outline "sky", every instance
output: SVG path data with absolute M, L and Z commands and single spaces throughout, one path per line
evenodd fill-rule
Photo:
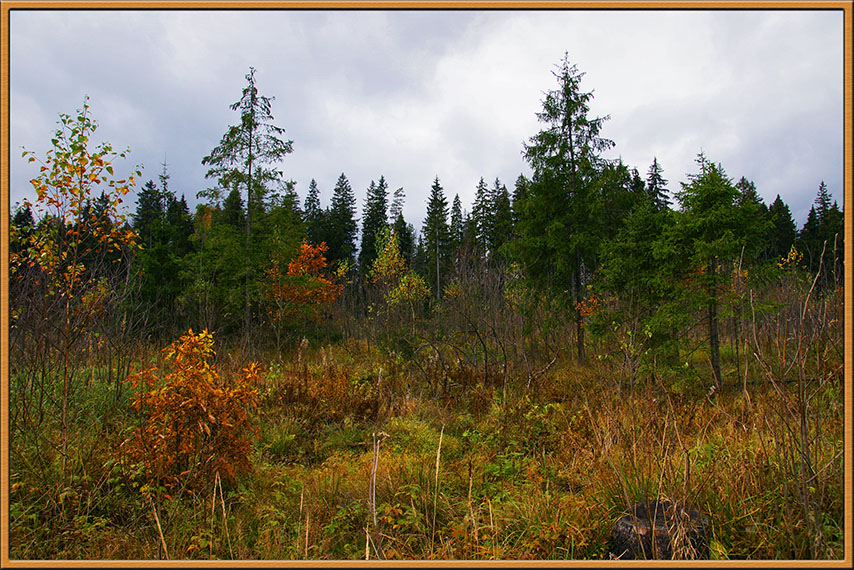
M 456 193 L 469 212 L 481 176 L 491 186 L 497 177 L 511 190 L 518 175 L 531 173 L 522 155 L 524 143 L 546 126 L 536 119 L 546 92 L 558 87 L 553 73 L 565 54 L 584 75 L 580 89 L 593 93 L 589 116 L 609 116 L 600 134 L 616 143 L 605 155 L 637 169 L 644 178 L 655 156 L 672 192 L 697 171 L 696 158 L 701 151 L 735 181 L 743 176 L 752 181 L 767 205 L 780 193 L 800 228 L 823 180 L 841 207 L 843 202 L 843 14 L 841 10 L 466 10 L 448 11 L 398 10 L 293 11 L 289 10 L 14 10 L 10 13 L 10 142 L 10 205 L 35 196 L 29 181 L 39 168 L 21 157 L 22 147 L 44 158 L 61 113 L 74 114 L 88 95 L 91 114 L 100 125 L 94 137 L 131 152 L 116 174 L 141 166 L 144 180 L 156 180 L 166 162 L 170 188 L 195 207 L 197 192 L 214 185 L 201 161 L 240 118 L 228 107 L 240 98 L 250 66 L 255 68 L 259 93 L 272 98 L 273 123 L 285 130 L 295 149 L 278 166 L 295 185 L 302 204 L 312 178 L 319 186 L 322 206 L 328 206 L 336 180 L 343 171 L 356 194 L 358 215 L 362 214 L 367 186 L 383 174 L 391 190 L 404 187 L 406 220 L 420 228 L 432 182 L 437 175 L 450 205 Z M 131 211 L 135 197 L 125 199 Z

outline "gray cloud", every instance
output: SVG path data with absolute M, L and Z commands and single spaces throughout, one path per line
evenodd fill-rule
M 521 156 L 522 144 L 540 128 L 536 118 L 544 92 L 556 86 L 551 72 L 566 50 L 585 76 L 582 87 L 595 92 L 591 113 L 611 116 L 601 134 L 616 141 L 612 153 L 644 174 L 656 155 L 673 190 L 695 169 L 694 158 L 701 149 L 733 176 L 751 178 L 767 202 L 779 192 L 802 224 L 821 180 L 842 201 L 842 16 L 834 11 L 382 11 L 73 11 L 17 10 L 11 14 L 10 57 L 11 204 L 32 194 L 27 181 L 34 173 L 15 151 L 23 145 L 43 155 L 60 112 L 73 113 L 88 93 L 101 138 L 132 150 L 129 165 L 143 163 L 145 179 L 156 179 L 164 159 L 169 163 L 171 187 L 194 203 L 196 192 L 210 185 L 201 162 L 237 117 L 227 106 L 238 99 L 250 66 L 256 67 L 260 92 L 275 97 L 272 113 L 294 143 L 294 152 L 280 165 L 304 198 L 310 179 L 316 178 L 326 204 L 339 173 L 347 173 L 361 206 L 367 184 L 384 174 L 392 189 L 403 185 L 408 197 L 404 215 L 419 227 L 432 179 L 438 174 L 450 201 L 457 192 L 468 210 L 481 175 L 491 184 L 497 176 L 510 188 L 520 172 L 529 172 Z

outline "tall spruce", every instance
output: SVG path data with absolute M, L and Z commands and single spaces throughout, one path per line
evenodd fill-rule
M 377 235 L 388 225 L 387 212 L 388 203 L 387 196 L 389 186 L 382 175 L 376 184 L 373 180 L 367 190 L 362 219 L 362 234 L 358 260 L 360 274 L 366 276 L 372 267 L 377 255 Z
M 356 199 L 346 175 L 342 172 L 338 179 L 334 188 L 329 209 L 327 215 L 327 259 L 331 261 L 344 262 L 352 265 L 355 260 L 357 228 L 356 211 Z
M 580 91 L 583 75 L 566 55 L 553 73 L 559 86 L 548 92 L 542 103 L 544 109 L 537 114 L 538 120 L 547 126 L 525 144 L 523 154 L 533 170 L 533 178 L 522 206 L 526 212 L 518 225 L 520 237 L 512 244 L 513 256 L 521 262 L 532 282 L 562 300 L 576 324 L 577 357 L 584 360 L 584 333 L 579 307 L 586 290 L 586 282 L 594 269 L 595 254 L 599 241 L 595 233 L 588 230 L 596 223 L 590 205 L 595 203 L 596 184 L 603 162 L 600 154 L 615 144 L 599 134 L 607 117 L 588 117 L 593 93 Z
M 451 233 L 448 221 L 448 205 L 444 194 L 444 190 L 437 175 L 432 185 L 425 218 L 422 226 L 423 244 L 426 265 L 425 269 L 428 283 L 431 287 L 437 300 L 441 298 L 442 288 L 443 283 L 447 280 L 450 266 L 451 244 Z
M 475 234 L 475 243 L 481 255 L 486 255 L 489 249 L 489 242 L 491 231 L 491 222 L 490 218 L 492 211 L 492 203 L 491 194 L 487 185 L 482 176 L 476 187 L 471 217 Z
M 709 161 L 701 152 L 696 160 L 700 173 L 688 175 L 689 182 L 683 182 L 681 191 L 677 193 L 681 208 L 680 231 L 688 247 L 685 271 L 696 271 L 696 281 L 700 286 L 693 298 L 705 308 L 709 347 L 709 355 L 716 386 L 721 388 L 723 380 L 721 368 L 719 322 L 720 303 L 724 288 L 731 276 L 733 266 L 742 254 L 748 261 L 758 253 L 762 236 L 767 232 L 768 224 L 763 216 L 759 215 L 758 204 L 753 200 L 738 200 L 740 193 L 720 165 Z
M 303 208 L 303 219 L 305 223 L 308 241 L 313 244 L 318 245 L 325 240 L 323 228 L 323 222 L 324 212 L 321 208 L 320 197 L 320 193 L 315 179 L 311 179 Z
M 271 183 L 281 180 L 282 172 L 275 167 L 283 158 L 293 150 L 293 141 L 283 139 L 285 130 L 273 124 L 274 117 L 271 112 L 271 105 L 274 98 L 259 95 L 256 83 L 254 66 L 245 77 L 248 85 L 243 89 L 241 99 L 231 105 L 229 109 L 240 112 L 240 121 L 238 125 L 230 126 L 217 146 L 202 160 L 202 164 L 210 167 L 205 177 L 217 179 L 218 187 L 199 193 L 214 198 L 220 196 L 222 190 L 246 189 L 245 245 L 247 258 L 251 253 L 251 230 L 254 211 L 260 206 Z M 252 263 L 246 264 L 246 278 L 244 316 L 244 333 L 248 335 L 250 322 L 250 287 Z M 248 342 L 248 336 L 243 337 Z
M 810 270 L 814 274 L 822 273 L 820 280 L 822 288 L 832 281 L 835 276 L 837 283 L 842 283 L 844 272 L 843 268 L 844 234 L 844 217 L 842 212 L 835 201 L 831 202 L 832 197 L 824 181 L 822 181 L 808 215 L 806 222 L 798 234 L 797 247 L 804 254 Z
M 654 156 L 653 162 L 648 170 L 646 182 L 646 192 L 656 209 L 660 211 L 669 207 L 670 201 L 668 194 L 667 185 L 668 181 L 663 176 L 663 169 Z
M 502 247 L 513 238 L 514 226 L 512 206 L 509 192 L 504 184 L 503 185 L 497 177 L 494 183 L 491 222 L 491 228 L 489 244 L 491 259 L 496 260 L 503 259 L 501 252 Z
M 450 227 L 451 231 L 451 237 L 453 249 L 456 250 L 462 244 L 464 235 L 464 225 L 462 206 L 459 194 L 455 194 L 451 209 Z
M 797 237 L 797 229 L 789 207 L 781 198 L 778 193 L 768 210 L 768 217 L 772 225 L 769 238 L 769 243 L 766 258 L 779 258 L 787 256 Z

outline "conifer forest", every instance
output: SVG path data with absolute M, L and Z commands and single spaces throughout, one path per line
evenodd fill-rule
M 8 560 L 369 560 L 599 560 L 641 558 L 736 560 L 841 560 L 845 555 L 845 487 L 844 260 L 842 191 L 816 179 L 809 217 L 799 228 L 783 195 L 766 204 L 755 184 L 697 148 L 694 172 L 682 176 L 660 163 L 630 165 L 604 156 L 616 143 L 605 136 L 608 117 L 591 113 L 593 91 L 568 55 L 552 66 L 553 82 L 541 99 L 536 131 L 518 145 L 530 172 L 506 181 L 484 171 L 469 204 L 445 189 L 439 175 L 423 181 L 423 216 L 407 220 L 404 205 L 416 189 L 400 187 L 378 170 L 361 204 L 344 171 L 331 189 L 312 181 L 301 199 L 287 170 L 300 151 L 285 129 L 292 109 L 281 109 L 250 67 L 240 92 L 221 94 L 234 119 L 201 162 L 207 173 L 199 188 L 174 188 L 166 162 L 151 179 L 138 170 L 122 178 L 134 151 L 99 139 L 95 100 L 59 117 L 47 153 L 11 153 L 30 168 L 33 198 L 13 204 L 8 213 L 8 436 Z M 651 501 L 670 514 L 653 546 L 616 548 L 615 529 L 632 505 Z

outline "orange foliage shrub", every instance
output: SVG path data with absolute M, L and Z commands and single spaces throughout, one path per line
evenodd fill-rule
M 258 434 L 247 415 L 247 408 L 256 406 L 258 393 L 253 387 L 260 381 L 258 364 L 252 363 L 230 383 L 222 381 L 211 362 L 215 355 L 212 335 L 206 331 L 196 334 L 191 331 L 163 351 L 169 370 L 162 378 L 154 367 L 128 377 L 134 388 L 144 387 L 132 400 L 132 407 L 142 413 L 142 424 L 122 445 L 124 458 L 142 467 L 149 483 L 171 487 L 183 482 L 189 489 L 206 483 L 218 473 L 223 481 L 232 483 L 237 473 L 251 470 L 249 459 L 251 448 L 249 434 Z
M 274 320 L 281 321 L 287 318 L 302 315 L 315 319 L 320 316 L 322 308 L 332 304 L 344 288 L 327 274 L 327 261 L 324 254 L 328 250 L 325 243 L 316 246 L 309 243 L 304 239 L 300 247 L 300 252 L 288 265 L 287 274 L 283 276 L 278 260 L 274 260 L 271 267 L 267 272 L 268 286 L 266 298 L 273 303 L 268 310 Z

